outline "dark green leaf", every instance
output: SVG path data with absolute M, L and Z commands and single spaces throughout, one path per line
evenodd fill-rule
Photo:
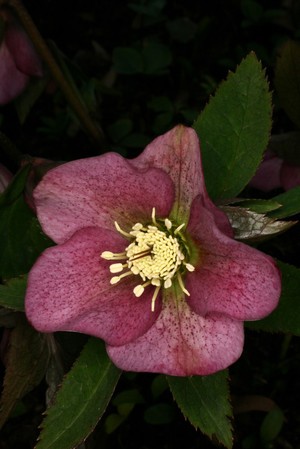
M 280 52 L 275 69 L 275 85 L 280 102 L 285 111 L 292 121 L 296 124 L 299 129 L 300 125 L 300 43 L 291 40 L 288 41 L 281 47 Z
M 150 43 L 144 47 L 142 53 L 144 65 L 144 72 L 147 74 L 159 74 L 171 64 L 172 60 L 172 55 L 168 47 L 162 44 L 154 43 Z
M 259 214 L 264 214 L 271 211 L 281 208 L 281 204 L 276 201 L 272 200 L 274 199 L 269 200 L 259 199 L 238 199 L 231 203 L 230 204 L 238 205 L 239 207 L 243 207 L 248 209 Z
M 41 228 L 33 212 L 26 203 L 21 194 L 13 203 L 6 207 L 1 207 L 0 212 L 0 245 L 1 249 L 0 256 L 0 275 L 4 278 L 14 277 L 28 272 L 32 266 L 36 259 L 45 248 L 49 247 L 52 243 L 42 232 Z
M 284 218 L 292 216 L 300 213 L 300 187 L 296 187 L 284 193 L 274 197 L 272 201 L 275 201 L 281 205 L 281 207 L 269 213 L 268 212 L 268 216 L 274 218 Z
M 43 233 L 36 217 L 34 213 L 26 203 L 23 192 L 25 187 L 26 180 L 31 166 L 27 165 L 16 175 L 5 192 L 1 195 L 0 200 L 0 275 L 4 278 L 14 277 L 28 272 L 36 259 L 44 249 L 52 244 L 52 243 Z
M 0 306 L 11 309 L 17 311 L 24 311 L 24 300 L 26 289 L 27 279 L 24 275 L 24 277 L 15 278 L 11 279 L 6 283 L 4 285 L 0 285 Z
M 174 419 L 175 417 L 175 413 L 174 409 L 170 404 L 166 403 L 159 403 L 149 407 L 145 410 L 144 417 L 145 422 L 146 422 L 153 425 L 160 425 L 167 424 L 171 423 Z
M 234 74 L 230 73 L 227 80 L 221 85 L 214 96 L 196 121 L 194 127 L 200 137 L 205 177 L 209 194 L 213 199 L 233 197 L 239 193 L 251 179 L 255 172 L 257 167 L 262 159 L 263 152 L 266 148 L 271 127 L 271 98 L 264 72 L 255 55 L 251 53 L 242 62 Z
M 269 144 L 269 148 L 272 152 L 278 156 L 286 162 L 292 165 L 300 165 L 300 131 L 292 131 L 290 132 L 284 133 L 277 135 L 272 136 Z
M 279 434 L 284 423 L 284 415 L 280 408 L 275 408 L 269 412 L 265 417 L 261 426 L 260 433 L 262 440 L 267 441 L 271 441 L 275 439 L 278 435 Z
M 295 335 L 300 335 L 300 299 L 299 295 L 300 289 L 300 270 L 293 266 L 281 262 L 277 262 L 282 275 L 282 291 L 278 307 L 267 317 L 262 320 L 253 322 L 248 322 L 247 326 L 255 330 L 260 330 L 272 332 L 280 332 L 291 333 Z
M 47 345 L 47 337 L 35 331 L 27 322 L 23 316 L 19 316 L 19 321 L 17 325 L 11 332 L 9 339 L 6 368 L 3 391 L 0 406 L 0 426 L 1 428 L 19 399 L 40 383 L 45 373 L 49 358 L 49 351 Z
M 72 449 L 85 440 L 94 428 L 106 409 L 120 375 L 120 370 L 114 366 L 107 356 L 104 343 L 100 340 L 91 337 L 71 370 L 65 378 L 52 406 L 47 410 L 45 419 L 42 424 L 42 431 L 36 449 Z
M 116 72 L 124 74 L 132 74 L 141 73 L 143 70 L 143 60 L 141 55 L 136 49 L 128 47 L 118 47 L 114 49 L 113 56 L 113 61 Z
M 185 417 L 197 428 L 210 437 L 214 436 L 223 444 L 228 448 L 232 448 L 232 435 L 230 419 L 232 412 L 229 397 L 229 391 L 227 381 L 227 371 L 223 371 L 210 376 L 176 377 L 167 376 L 167 379 L 174 398 Z

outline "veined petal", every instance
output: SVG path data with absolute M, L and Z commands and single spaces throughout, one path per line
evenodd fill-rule
M 170 293 L 156 322 L 145 334 L 128 344 L 119 347 L 108 345 L 107 350 L 110 358 L 119 368 L 130 371 L 155 372 L 178 376 L 201 375 L 207 375 L 226 368 L 233 363 L 240 357 L 243 347 L 244 336 L 243 331 L 243 324 L 226 317 L 217 315 L 206 318 L 200 316 L 191 311 L 183 298 L 172 298 L 172 293 Z
M 191 204 L 195 197 L 200 194 L 207 207 L 213 211 L 217 220 L 219 221 L 219 225 L 226 234 L 230 236 L 233 235 L 231 227 L 225 215 L 213 204 L 208 195 L 206 190 L 201 159 L 199 139 L 194 129 L 179 125 L 163 135 L 156 138 L 147 146 L 141 155 L 129 162 L 136 167 L 146 169 L 154 167 L 164 170 L 169 175 L 173 182 L 175 187 L 175 201 L 170 215 L 172 219 L 180 223 L 186 223 L 189 218 Z
M 195 244 L 200 250 L 199 260 L 194 272 L 186 274 L 185 285 L 191 296 L 186 300 L 192 309 L 202 317 L 212 313 L 220 313 L 237 320 L 258 320 L 271 313 L 277 306 L 281 290 L 281 280 L 280 273 L 273 259 L 267 255 L 249 246 L 229 238 L 219 230 L 210 211 L 206 210 L 199 197 L 193 203 L 190 222 L 188 226 L 188 230 Z
M 155 312 L 151 312 L 151 301 L 154 288 L 146 289 L 142 298 L 136 298 L 133 293 L 133 289 L 136 284 L 131 278 L 112 286 L 110 282 L 109 262 L 101 258 L 99 254 L 108 249 L 117 252 L 123 252 L 126 241 L 115 232 L 97 228 L 86 228 L 76 232 L 69 241 L 64 244 L 47 249 L 37 261 L 29 275 L 25 304 L 27 317 L 34 327 L 41 332 L 70 331 L 81 332 L 101 338 L 110 344 L 119 345 L 127 343 L 145 333 L 157 318 L 161 308 L 161 300 L 157 298 Z
M 126 229 L 131 229 L 132 225 L 139 221 L 145 223 L 151 219 L 152 207 L 156 208 L 157 216 L 167 217 L 170 211 L 174 200 L 174 186 L 169 176 L 162 170 L 155 168 L 138 169 L 132 166 L 126 159 L 115 153 L 108 153 L 102 156 L 78 160 L 63 164 L 49 171 L 35 189 L 34 196 L 39 220 L 46 234 L 57 243 L 65 242 L 76 230 L 90 226 L 97 226 L 109 229 L 115 229 L 114 220 Z

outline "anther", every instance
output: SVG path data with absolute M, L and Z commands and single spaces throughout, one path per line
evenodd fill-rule
M 122 271 L 125 266 L 126 268 L 127 264 L 116 263 L 111 265 L 110 265 L 109 269 L 111 273 L 118 273 Z

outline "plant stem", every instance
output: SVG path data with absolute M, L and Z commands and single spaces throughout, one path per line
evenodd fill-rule
M 6 3 L 13 8 L 35 47 L 37 51 L 48 67 L 53 77 L 59 86 L 65 96 L 66 99 L 76 114 L 80 122 L 85 129 L 87 133 L 97 145 L 101 148 L 104 142 L 104 135 L 99 125 L 94 122 L 90 116 L 86 108 L 71 85 L 66 80 L 60 68 L 36 26 L 25 8 L 22 4 L 20 0 L 8 0 L 4 2 L 0 0 L 0 4 Z

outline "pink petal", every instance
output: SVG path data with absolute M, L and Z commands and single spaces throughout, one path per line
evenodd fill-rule
M 218 209 L 217 209 L 208 196 L 205 185 L 201 160 L 199 139 L 195 131 L 191 128 L 186 127 L 182 125 L 178 125 L 167 133 L 157 138 L 148 145 L 140 156 L 130 161 L 135 167 L 146 169 L 153 167 L 163 169 L 171 178 L 175 186 L 175 203 L 170 216 L 179 223 L 187 222 L 189 217 L 190 209 L 192 202 L 198 194 L 202 195 L 207 208 L 213 211 L 220 227 L 227 234 L 231 236 L 233 235 L 231 227 L 226 216 Z
M 139 221 L 143 223 L 151 221 L 152 207 L 156 208 L 157 216 L 167 217 L 171 209 L 174 198 L 174 186 L 168 175 L 161 170 L 155 168 L 145 169 L 136 169 L 125 159 L 114 153 L 108 153 L 102 156 L 74 161 L 64 164 L 49 171 L 44 177 L 35 190 L 34 195 L 39 220 L 44 230 L 55 242 L 60 243 L 65 242 L 76 230 L 89 226 L 97 226 L 109 229 L 115 229 L 114 220 L 126 230 L 130 230 L 132 226 Z
M 300 166 L 292 165 L 288 164 L 287 162 L 283 162 L 280 177 L 282 186 L 286 191 L 298 186 L 300 186 Z
M 281 282 L 280 273 L 272 258 L 261 252 L 249 246 L 229 238 L 220 231 L 216 225 L 212 215 L 201 203 L 198 197 L 192 207 L 191 220 L 187 228 L 199 250 L 199 260 L 195 271 L 186 275 L 186 287 L 190 294 L 188 302 L 193 310 L 202 316 L 206 316 L 212 313 L 221 313 L 238 320 L 257 320 L 263 318 L 274 310 L 278 303 L 281 290 Z
M 86 228 L 77 232 L 67 243 L 47 249 L 37 261 L 29 275 L 28 285 L 25 303 L 27 317 L 34 327 L 41 332 L 70 331 L 81 332 L 101 338 L 111 344 L 118 345 L 127 343 L 145 333 L 157 318 L 161 308 L 161 299 L 157 299 L 155 313 L 151 312 L 151 303 L 153 288 L 146 289 L 142 297 L 136 298 L 133 293 L 133 289 L 137 282 L 135 275 L 114 286 L 110 285 L 109 262 L 101 258 L 100 254 L 105 250 L 117 252 L 122 252 L 127 242 L 115 232 L 97 228 Z
M 4 42 L 0 47 L 0 105 L 6 104 L 11 101 L 19 95 L 25 88 L 29 80 L 28 76 L 22 73 L 17 69 L 14 61 Z
M 158 372 L 176 376 L 207 375 L 226 368 L 240 357 L 243 347 L 243 324 L 225 317 L 215 315 L 208 318 L 204 318 L 193 313 L 182 298 L 173 297 L 171 292 L 164 303 L 163 309 L 157 321 L 147 332 L 136 340 L 122 346 L 108 346 L 107 350 L 110 358 L 119 368 L 130 371 Z
M 24 29 L 16 23 L 14 19 L 9 18 L 5 33 L 5 42 L 15 62 L 17 68 L 23 73 L 27 75 L 34 76 L 42 76 L 43 74 L 42 65 L 40 59 L 37 54 L 33 45 Z

